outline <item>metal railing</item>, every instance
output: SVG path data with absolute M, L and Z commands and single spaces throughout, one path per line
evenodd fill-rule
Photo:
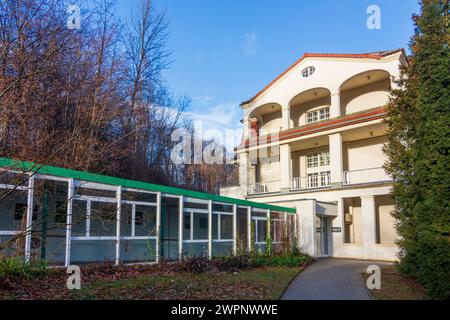
M 279 181 L 273 181 L 269 182 L 261 182 L 253 184 L 248 185 L 248 195 L 253 195 L 270 193 L 279 192 L 280 190 L 280 185 Z
M 343 185 L 348 185 L 361 184 L 377 182 L 389 182 L 393 179 L 387 174 L 383 168 L 369 168 L 371 169 L 366 169 L 351 171 L 347 171 L 343 172 Z
M 326 188 L 331 186 L 331 179 L 329 171 L 324 173 L 322 173 L 305 177 L 299 177 L 291 179 L 291 190 L 294 191 L 309 189 Z

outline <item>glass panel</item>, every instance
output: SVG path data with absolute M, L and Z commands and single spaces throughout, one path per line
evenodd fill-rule
M 86 236 L 86 220 L 87 206 L 87 202 L 85 201 L 79 201 L 75 200 L 71 203 L 73 203 L 72 208 L 72 236 L 77 237 L 84 236 L 82 237 Z M 62 221 L 62 218 L 57 218 L 60 219 L 57 221 Z M 64 225 L 66 224 L 65 222 Z M 91 225 L 92 227 L 92 222 Z
M 120 256 L 122 261 L 126 263 L 147 262 L 156 262 L 156 240 L 121 240 L 121 252 Z
M 267 223 L 266 221 L 258 220 L 256 225 L 257 229 L 257 242 L 265 242 L 267 233 Z
M 243 209 L 238 209 L 237 224 L 237 239 L 236 237 L 237 245 L 237 250 L 238 254 L 243 254 L 248 251 L 247 250 L 248 230 L 247 210 Z
M 208 255 L 208 244 L 206 243 L 184 243 L 183 246 L 183 250 L 184 256 L 191 257 L 207 257 Z
M 221 215 L 221 239 L 225 240 L 232 239 L 233 239 L 233 217 L 228 215 Z
M 307 158 L 307 167 L 310 168 L 318 167 L 318 162 L 319 164 L 318 158 L 318 154 L 314 154 L 312 155 L 308 155 Z
M 112 241 L 99 241 L 92 240 L 94 241 L 71 241 L 71 263 L 74 264 L 81 263 L 104 262 L 115 262 L 115 249 L 116 241 L 110 240 Z
M 111 203 L 91 202 L 91 236 L 116 236 L 116 227 L 117 207 L 117 203 Z
M 328 152 L 322 152 L 320 155 L 320 166 L 329 166 L 330 164 L 330 153 Z
M 24 241 L 23 237 L 9 236 L 0 236 L 0 257 L 22 257 L 24 254 Z
M 218 238 L 218 220 L 219 215 L 215 214 L 213 214 L 212 219 L 212 239 L 217 240 Z
M 189 212 L 185 212 L 183 216 L 183 222 L 184 226 L 183 229 L 183 240 L 190 240 L 191 236 L 190 237 L 191 221 L 191 215 Z
M 309 188 L 318 187 L 318 173 L 313 173 L 315 174 L 308 174 L 308 186 Z
M 131 236 L 132 234 L 132 205 L 122 205 L 121 210 L 121 231 L 120 229 L 121 236 Z
M 136 236 L 146 236 L 144 237 L 156 236 L 156 207 L 140 206 L 136 206 L 135 221 L 135 230 Z
M 208 240 L 208 214 L 200 213 L 194 213 L 194 224 L 193 228 L 194 240 Z
M 122 200 L 133 201 L 139 202 L 156 203 L 157 199 L 156 198 L 156 194 L 144 193 L 129 191 L 123 191 L 122 194 Z
M 25 191 L 0 190 L 0 230 L 5 231 L 17 231 L 24 230 L 25 226 L 27 198 L 27 192 Z
M 233 243 L 231 242 L 221 242 L 219 243 L 213 243 L 212 254 L 215 257 L 229 256 L 232 255 L 233 251 Z
M 261 254 L 265 252 L 265 246 L 266 248 L 265 244 L 255 244 L 255 252 L 260 253 L 261 253 Z

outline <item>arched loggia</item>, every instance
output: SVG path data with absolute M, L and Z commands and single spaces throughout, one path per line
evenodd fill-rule
M 377 107 L 383 106 L 387 104 L 389 100 L 389 96 L 391 85 L 391 75 L 386 70 L 370 70 L 351 77 L 342 83 L 339 90 L 340 94 L 340 100 L 341 112 L 343 115 L 350 114 Z

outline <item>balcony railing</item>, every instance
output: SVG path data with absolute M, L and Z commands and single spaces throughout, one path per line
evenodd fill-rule
M 280 185 L 279 181 L 274 181 L 270 182 L 262 182 L 254 184 L 249 185 L 248 188 L 248 195 L 252 195 L 263 194 L 278 192 L 280 191 Z
M 392 178 L 388 176 L 383 168 L 370 168 L 372 169 L 367 169 L 352 171 L 347 171 L 343 173 L 343 184 L 346 185 L 363 184 L 367 183 L 382 182 L 388 182 L 392 181 Z
M 293 178 L 291 181 L 291 189 L 292 191 L 296 191 L 310 189 L 326 188 L 330 186 L 331 184 L 331 180 L 330 173 L 328 172 L 318 174 L 310 175 L 307 177 L 303 177 Z

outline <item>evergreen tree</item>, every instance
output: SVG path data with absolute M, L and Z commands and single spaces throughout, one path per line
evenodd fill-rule
M 407 66 L 402 70 L 401 77 L 397 82 L 398 88 L 393 90 L 388 110 L 387 122 L 390 128 L 389 139 L 385 151 L 389 159 L 386 168 L 395 180 L 393 194 L 396 204 L 394 215 L 397 220 L 397 230 L 400 236 L 398 243 L 400 247 L 400 270 L 418 279 L 427 289 L 431 298 L 450 299 L 450 163 L 449 159 L 450 135 L 450 54 L 449 45 L 450 35 L 448 14 L 449 8 L 448 0 L 421 0 L 421 14 L 414 17 L 415 32 L 410 45 L 412 53 Z

